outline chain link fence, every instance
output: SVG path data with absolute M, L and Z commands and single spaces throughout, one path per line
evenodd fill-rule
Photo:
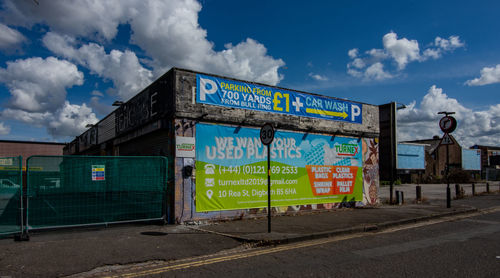
M 166 219 L 167 157 L 123 157 L 83 156 L 32 156 L 27 161 L 27 230 L 38 229 L 89 225 Z

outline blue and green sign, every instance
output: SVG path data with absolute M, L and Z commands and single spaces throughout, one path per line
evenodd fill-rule
M 362 124 L 362 105 L 357 103 L 291 91 L 277 88 L 246 83 L 209 76 L 197 74 L 197 94 L 196 99 L 197 103 L 201 103 L 229 107 L 261 111 L 316 118 Z
M 362 145 L 356 138 L 287 132 L 277 130 L 270 146 L 271 164 L 271 206 L 286 206 L 331 203 L 362 200 Z M 196 124 L 196 212 L 257 208 L 267 207 L 267 147 L 261 143 L 259 129 L 207 124 Z

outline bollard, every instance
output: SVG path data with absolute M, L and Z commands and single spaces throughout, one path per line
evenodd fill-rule
M 447 208 L 451 208 L 451 190 L 449 186 L 447 186 L 446 195 Z
M 400 191 L 401 197 L 401 204 L 404 204 L 404 192 L 402 191 Z
M 421 202 L 422 201 L 422 197 L 421 186 L 416 186 L 416 200 L 417 202 Z
M 400 203 L 400 191 L 396 190 L 395 192 L 396 198 L 396 204 L 399 205 Z
M 489 183 L 486 183 L 486 192 L 489 193 L 490 193 L 490 190 Z
M 456 198 L 457 199 L 461 198 L 460 197 L 460 188 L 459 184 L 455 184 Z
M 475 196 L 475 183 L 472 183 L 472 196 Z

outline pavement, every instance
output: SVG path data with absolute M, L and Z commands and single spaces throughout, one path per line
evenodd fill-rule
M 249 248 L 256 245 L 278 244 L 324 237 L 330 237 L 343 234 L 371 232 L 405 224 L 414 223 L 454 215 L 464 214 L 495 209 L 500 209 L 500 199 L 499 184 L 494 184 L 490 189 L 492 193 L 469 197 L 452 201 L 452 208 L 446 208 L 446 202 L 439 193 L 436 198 L 428 198 L 422 203 L 415 203 L 411 196 L 407 195 L 403 205 L 384 205 L 385 198 L 381 188 L 381 205 L 373 207 L 355 208 L 346 208 L 296 215 L 271 217 L 271 233 L 267 233 L 267 218 L 249 219 L 198 225 L 150 225 L 142 224 L 116 225 L 108 227 L 80 228 L 31 233 L 29 241 L 16 242 L 11 238 L 0 239 L 0 277 L 58 277 L 87 272 L 100 267 L 118 267 L 123 265 L 159 261 L 169 261 L 224 252 L 234 249 Z M 408 185 L 409 190 L 415 186 Z

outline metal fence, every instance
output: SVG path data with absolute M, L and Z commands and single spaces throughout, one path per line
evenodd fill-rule
M 486 168 L 484 172 L 485 174 L 485 179 L 488 181 L 500 181 L 500 169 L 496 169 Z
M 93 156 L 33 156 L 27 159 L 27 218 L 26 225 L 28 230 L 37 229 L 114 223 L 166 219 L 167 158 L 163 157 L 115 157 Z
M 23 228 L 22 217 L 23 206 L 22 205 L 22 157 L 0 157 L 0 235 L 7 235 L 21 232 Z

